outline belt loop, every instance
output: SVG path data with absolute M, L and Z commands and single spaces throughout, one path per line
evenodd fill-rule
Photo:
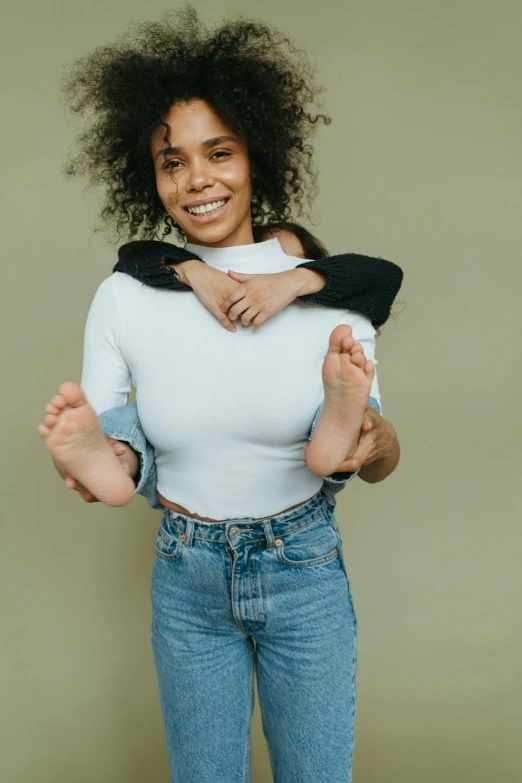
M 270 520 L 267 519 L 262 521 L 263 528 L 267 542 L 267 549 L 271 549 L 275 547 L 275 539 L 272 528 Z
M 325 496 L 327 504 L 330 509 L 335 509 L 337 502 L 337 500 L 334 494 L 323 484 L 322 490 Z
M 192 519 L 187 519 L 185 531 L 184 536 L 184 545 L 187 547 L 191 547 L 192 545 L 194 529 L 194 523 Z

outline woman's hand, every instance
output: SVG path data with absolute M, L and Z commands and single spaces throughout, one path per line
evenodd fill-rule
M 292 269 L 284 272 L 267 274 L 246 274 L 228 271 L 228 276 L 242 284 L 226 298 L 221 308 L 223 313 L 227 313 L 232 322 L 241 316 L 241 322 L 246 326 L 252 324 L 256 330 L 271 317 L 282 310 L 289 304 L 294 301 L 301 291 L 303 280 L 299 270 Z
M 68 489 L 73 489 L 79 492 L 84 501 L 90 503 L 95 502 L 99 502 L 97 498 L 79 482 L 68 474 L 68 473 L 53 457 L 53 461 L 56 469 L 59 473 Z
M 400 449 L 396 433 L 391 422 L 384 418 L 374 408 L 367 406 L 356 451 L 350 458 L 342 462 L 335 472 L 353 472 L 360 470 L 358 476 L 369 483 L 376 483 L 387 477 L 397 466 L 400 456 Z M 306 443 L 303 448 L 305 452 L 304 460 L 306 463 L 306 452 L 310 444 Z

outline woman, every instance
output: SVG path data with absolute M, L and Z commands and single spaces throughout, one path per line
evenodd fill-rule
M 374 330 L 369 321 L 348 311 L 295 303 L 256 332 L 244 327 L 229 335 L 194 297 L 170 308 L 168 292 L 147 288 L 121 273 L 105 280 L 96 293 L 87 322 L 82 386 L 97 413 L 126 403 L 132 372 L 143 429 L 156 451 L 159 497 L 166 510 L 158 535 L 152 589 L 153 615 L 152 639 L 173 781 L 228 783 L 251 780 L 249 739 L 255 663 L 264 727 L 276 782 L 350 781 L 355 707 L 356 625 L 337 523 L 320 478 L 301 463 L 301 445 L 324 392 L 325 401 L 319 447 L 343 451 L 358 437 L 368 396 L 380 397 L 372 366 Z M 136 43 L 102 48 L 81 63 L 70 86 L 78 97 L 76 109 L 94 108 L 94 127 L 84 137 L 84 163 L 95 181 L 106 180 L 109 192 L 104 214 L 141 236 L 153 234 L 163 222 L 188 237 L 185 247 L 224 275 L 229 267 L 247 274 L 260 270 L 273 273 L 295 268 L 295 260 L 284 254 L 277 239 L 254 244 L 252 223 L 284 218 L 291 205 L 311 194 L 310 152 L 304 140 L 320 116 L 306 111 L 316 94 L 307 64 L 299 54 L 283 55 L 280 35 L 264 25 L 242 21 L 226 25 L 211 36 L 199 27 L 193 10 L 171 24 L 142 25 Z M 82 414 L 85 400 L 70 400 Z

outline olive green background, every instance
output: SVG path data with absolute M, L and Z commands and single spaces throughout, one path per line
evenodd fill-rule
M 284 28 L 315 57 L 332 126 L 320 128 L 315 144 L 321 191 L 315 205 L 316 231 L 332 252 L 359 251 L 394 260 L 406 271 L 398 317 L 387 324 L 377 344 L 384 412 L 398 430 L 403 456 L 397 472 L 379 486 L 356 480 L 342 494 L 337 508 L 359 621 L 358 704 L 354 783 L 515 783 L 521 779 L 521 470 L 520 365 L 522 106 L 520 84 L 522 7 L 519 2 L 335 0 L 306 4 L 275 1 L 203 2 L 196 5 L 210 25 L 228 11 L 250 14 Z M 63 380 L 80 380 L 83 327 L 92 295 L 115 261 L 115 248 L 93 233 L 97 194 L 61 174 L 76 127 L 57 99 L 61 69 L 77 56 L 113 39 L 131 20 L 156 18 L 174 5 L 163 1 L 3 1 L 1 170 L 4 175 L 2 261 L 2 464 L 0 778 L 4 783 L 165 783 L 170 780 L 150 642 L 150 580 L 159 516 L 140 497 L 124 510 L 84 504 L 77 494 L 65 490 L 36 431 L 44 406 Z M 272 780 L 256 695 L 253 741 L 254 783 Z

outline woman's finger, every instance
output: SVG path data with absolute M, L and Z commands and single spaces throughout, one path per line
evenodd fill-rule
M 368 434 L 364 433 L 360 436 L 357 450 L 349 459 L 345 460 L 342 464 L 343 467 L 339 467 L 335 472 L 354 472 L 360 469 L 365 464 L 373 449 L 373 438 Z
M 81 496 L 84 501 L 90 503 L 95 502 L 99 502 L 97 498 L 88 490 L 80 484 L 78 486 L 78 490 Z

